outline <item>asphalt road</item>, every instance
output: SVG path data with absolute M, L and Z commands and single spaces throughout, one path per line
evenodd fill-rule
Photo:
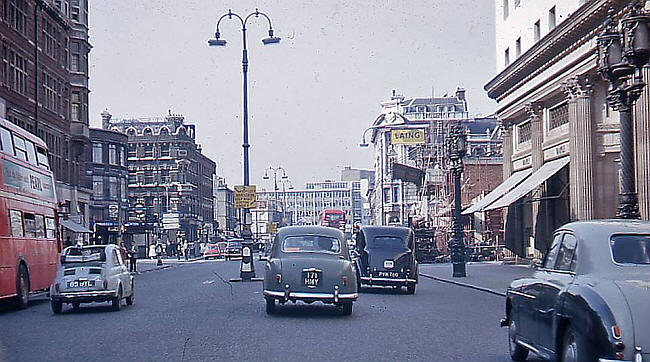
M 510 361 L 507 352 L 506 330 L 499 327 L 498 323 L 503 314 L 503 298 L 491 294 L 423 278 L 415 295 L 398 294 L 390 290 L 379 289 L 361 294 L 351 316 L 340 316 L 333 306 L 324 306 L 318 303 L 280 306 L 278 315 L 266 316 L 260 283 L 234 283 L 230 285 L 223 281 L 238 275 L 238 262 L 199 261 L 136 275 L 136 298 L 133 306 L 125 306 L 120 312 L 111 312 L 109 304 L 85 304 L 77 312 L 66 306 L 62 315 L 52 315 L 48 300 L 34 301 L 26 311 L 0 310 L 0 361 L 115 361 L 119 360 L 150 361 L 239 360 L 271 361 L 354 360 L 392 361 L 396 360 L 459 361 Z

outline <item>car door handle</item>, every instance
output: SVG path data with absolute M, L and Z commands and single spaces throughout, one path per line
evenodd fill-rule
M 538 309 L 538 313 L 545 316 L 553 313 L 554 312 L 554 308 L 547 308 L 549 309 L 542 310 Z

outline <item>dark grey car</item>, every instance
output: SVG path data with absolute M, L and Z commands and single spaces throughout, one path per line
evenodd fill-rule
M 345 240 L 344 235 L 341 231 L 333 228 L 310 226 L 292 226 L 281 228 L 278 232 L 273 243 L 270 258 L 266 264 L 264 282 L 264 294 L 266 302 L 266 310 L 268 314 L 274 313 L 276 306 L 276 301 L 281 303 L 301 301 L 311 303 L 316 301 L 337 305 L 346 316 L 352 313 L 353 303 L 358 298 L 358 288 L 354 269 Z

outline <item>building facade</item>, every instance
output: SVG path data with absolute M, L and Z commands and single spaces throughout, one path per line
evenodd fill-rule
M 127 233 L 138 234 L 136 242 L 141 245 L 157 240 L 174 247 L 177 242 L 204 242 L 211 238 L 209 234 L 214 220 L 214 204 L 213 179 L 215 174 L 216 164 L 201 152 L 201 146 L 195 142 L 195 125 L 186 123 L 183 116 L 169 113 L 166 117 L 113 120 L 111 114 L 106 111 L 102 113 L 103 129 L 125 133 L 128 138 L 128 148 L 127 157 L 129 177 L 128 181 L 129 209 Z
M 615 217 L 616 212 L 620 164 L 619 116 L 606 101 L 608 85 L 596 72 L 596 36 L 602 29 L 610 6 L 618 13 L 631 1 L 586 0 L 540 2 L 522 1 L 514 7 L 512 1 L 496 0 L 497 55 L 503 52 L 505 61 L 498 63 L 497 75 L 484 86 L 489 95 L 498 102 L 497 115 L 504 126 L 504 182 L 482 207 L 486 210 L 504 210 L 506 217 L 506 243 L 511 250 L 522 256 L 539 256 L 549 245 L 553 229 L 568 221 Z M 650 91 L 646 85 L 634 113 L 637 189 L 642 219 L 650 218 L 649 186 L 650 166 Z M 513 46 L 522 48 L 506 62 L 505 51 Z M 650 71 L 644 71 L 645 82 L 650 78 Z
M 234 192 L 228 185 L 225 178 L 215 175 L 213 190 L 214 188 L 215 212 L 214 220 L 218 221 L 218 231 L 219 235 L 232 235 L 236 231 L 237 223 L 237 215 L 236 210 L 234 207 Z
M 92 181 L 92 191 L 90 206 L 90 228 L 94 234 L 94 242 L 100 244 L 113 243 L 118 244 L 122 241 L 123 227 L 127 220 L 129 202 L 127 189 L 128 175 L 127 159 L 128 139 L 124 133 L 100 129 L 90 128 L 90 138 L 92 149 L 90 160 L 86 163 L 87 167 L 87 172 L 90 176 Z
M 88 69 L 87 64 L 90 47 L 88 40 L 88 2 L 77 0 L 66 1 L 58 0 L 1 0 L 0 5 L 0 38 L 2 49 L 2 65 L 0 69 L 0 115 L 43 139 L 49 148 L 51 166 L 55 177 L 57 198 L 61 206 L 60 214 L 69 221 L 88 226 L 89 203 L 90 199 L 89 181 L 86 176 L 85 157 L 89 149 L 88 112 Z M 64 241 L 83 240 L 82 235 L 64 231 Z

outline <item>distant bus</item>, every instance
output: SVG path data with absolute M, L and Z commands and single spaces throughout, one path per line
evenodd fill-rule
M 344 211 L 340 210 L 331 209 L 327 209 L 320 212 L 319 216 L 319 220 L 318 224 L 321 226 L 331 227 L 339 229 L 344 231 L 346 223 Z
M 56 273 L 58 260 L 62 245 L 57 229 L 56 213 L 57 203 L 53 175 L 49 167 L 46 144 L 39 138 L 23 129 L 5 120 L 0 118 L 0 299 L 15 298 L 17 307 L 22 309 L 27 306 L 30 292 L 47 289 L 53 281 Z

